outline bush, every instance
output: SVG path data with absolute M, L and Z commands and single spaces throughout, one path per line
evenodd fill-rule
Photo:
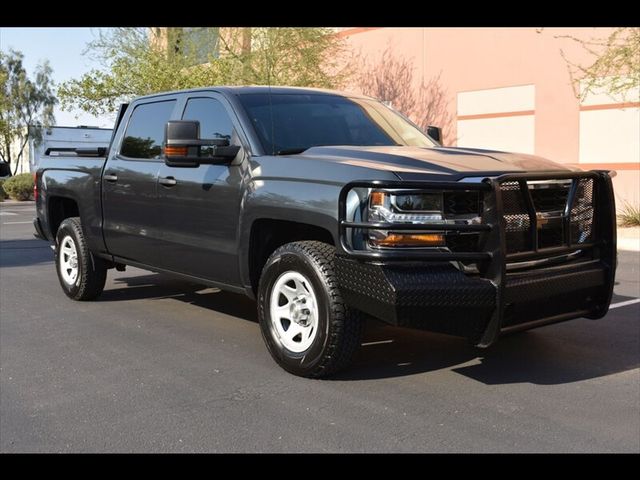
M 30 199 L 33 193 L 33 189 L 34 185 L 32 175 L 31 173 L 23 173 L 11 177 L 5 180 L 3 184 L 3 188 L 6 193 L 11 199 L 22 201 Z
M 6 197 L 7 196 L 3 188 L 3 184 L 4 180 L 0 180 L 0 202 L 4 201 L 4 200 Z
M 624 227 L 629 227 L 640 226 L 640 207 L 634 206 L 626 201 L 621 210 L 621 212 L 618 216 L 619 224 Z

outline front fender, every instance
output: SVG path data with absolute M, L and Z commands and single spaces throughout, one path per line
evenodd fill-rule
M 255 180 L 249 184 L 242 201 L 242 216 L 239 223 L 239 239 L 240 278 L 245 286 L 250 285 L 249 254 L 251 229 L 255 221 L 261 219 L 284 220 L 316 226 L 328 230 L 334 239 L 334 243 L 338 241 L 338 226 L 337 222 L 338 206 L 338 197 L 342 184 L 325 182 L 285 179 Z

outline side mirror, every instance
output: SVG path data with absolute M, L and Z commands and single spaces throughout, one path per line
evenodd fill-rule
M 165 127 L 165 136 L 163 149 L 166 166 L 179 167 L 196 167 L 202 164 L 223 164 L 230 163 L 236 156 L 240 149 L 240 146 L 231 146 L 228 139 L 200 139 L 200 121 L 183 120 L 179 121 L 168 121 Z
M 442 130 L 440 127 L 434 126 L 428 126 L 427 129 L 427 133 L 429 137 L 430 137 L 441 145 L 442 145 Z

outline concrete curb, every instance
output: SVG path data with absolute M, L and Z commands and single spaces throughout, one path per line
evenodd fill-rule
M 9 206 L 30 206 L 35 205 L 35 201 L 31 200 L 25 201 L 20 201 L 9 199 L 5 199 L 4 201 L 0 202 L 0 205 Z
M 640 252 L 640 227 L 618 227 L 617 232 L 617 246 L 618 250 L 633 251 Z

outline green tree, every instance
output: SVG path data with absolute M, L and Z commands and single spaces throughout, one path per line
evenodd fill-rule
M 143 139 L 136 137 L 127 136 L 123 139 L 122 146 L 122 150 L 127 152 L 127 156 L 135 158 L 152 158 L 155 156 L 160 154 L 160 146 L 154 147 L 154 139 L 150 138 Z
M 594 58 L 593 62 L 586 66 L 575 63 L 561 50 L 562 55 L 568 65 L 570 74 L 576 90 L 577 96 L 584 98 L 587 94 L 596 92 L 604 89 L 611 94 L 624 96 L 629 92 L 640 87 L 640 27 L 622 27 L 616 29 L 606 38 L 596 38 L 588 40 L 581 39 L 571 36 L 559 36 L 555 38 L 567 38 L 577 43 Z
M 47 61 L 37 65 L 34 78 L 30 79 L 23 65 L 23 53 L 9 49 L 8 53 L 0 52 L 0 159 L 10 164 L 15 162 L 13 173 L 17 172 L 18 165 L 24 154 L 29 139 L 34 138 L 37 144 L 42 138 L 42 130 L 55 122 L 53 108 L 58 103 L 53 91 L 54 86 L 51 77 L 52 70 Z
M 96 40 L 89 43 L 86 52 L 100 60 L 102 68 L 92 70 L 81 77 L 62 84 L 58 91 L 63 107 L 69 110 L 79 108 L 93 114 L 102 114 L 114 111 L 117 105 L 136 96 L 171 90 L 217 85 L 239 85 L 260 84 L 306 86 L 333 88 L 340 86 L 350 70 L 342 61 L 344 51 L 343 40 L 330 28 L 262 28 L 117 28 L 99 31 Z

